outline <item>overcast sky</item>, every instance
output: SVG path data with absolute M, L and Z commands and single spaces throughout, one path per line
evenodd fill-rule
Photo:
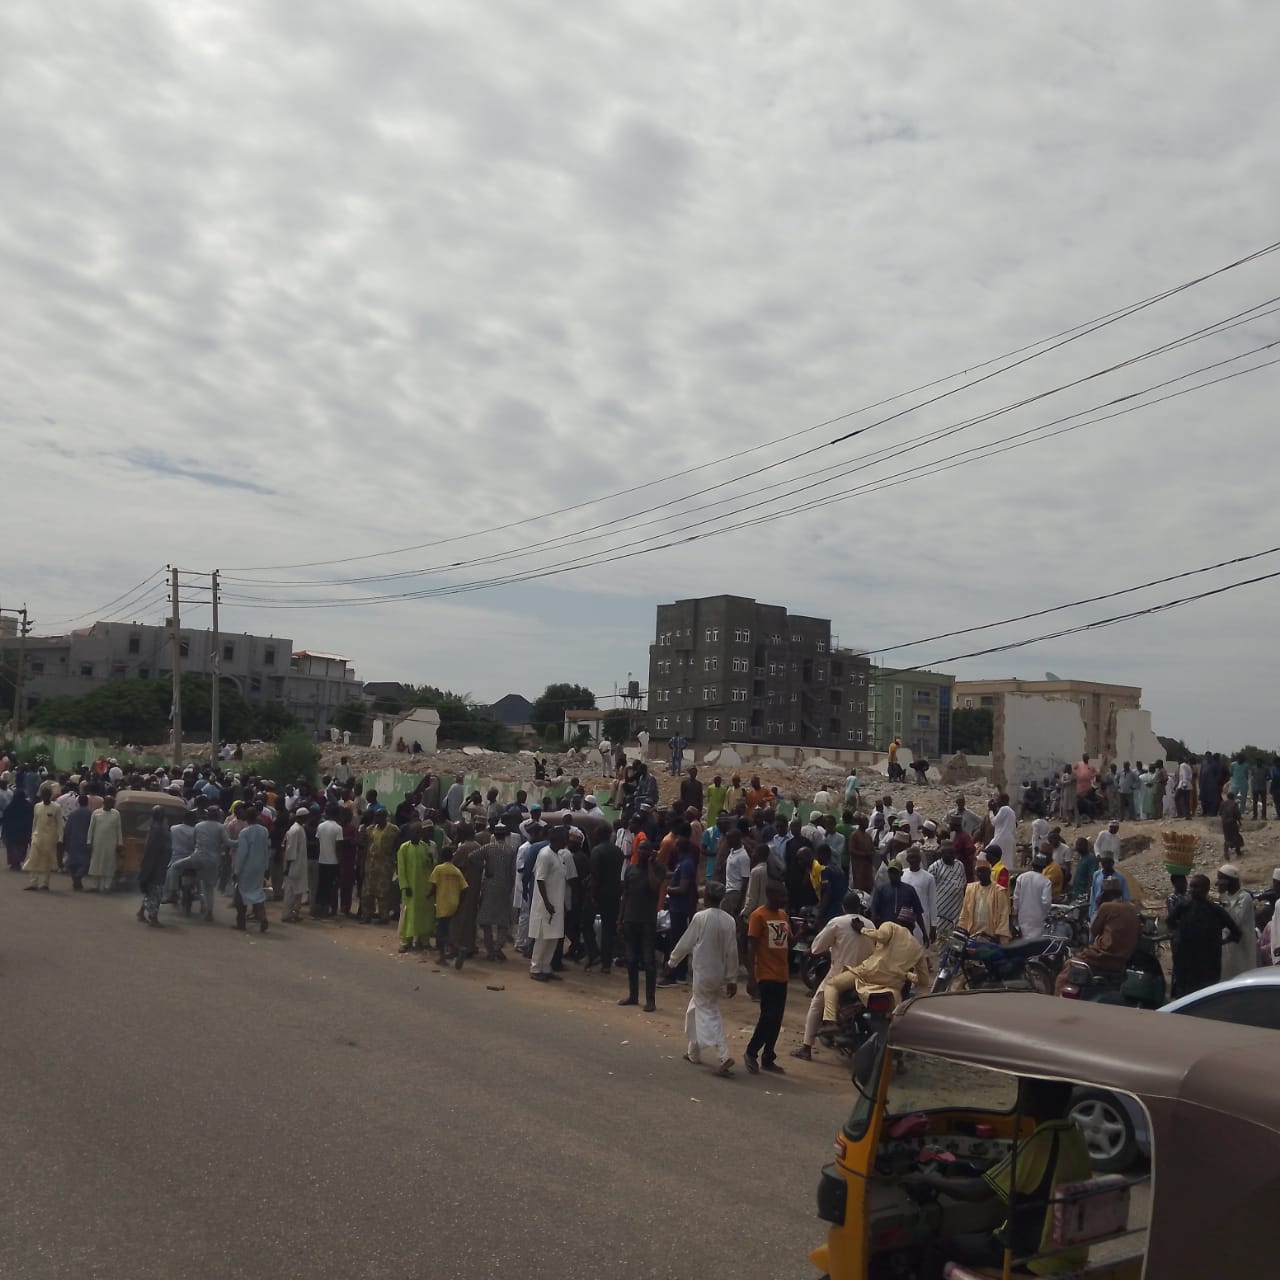
M 0 417 L 5 425 L 1 605 L 30 604 L 40 630 L 110 602 L 165 564 L 228 570 L 223 625 L 349 655 L 363 679 L 420 679 L 486 699 L 570 678 L 607 695 L 633 671 L 643 682 L 656 603 L 726 590 L 832 618 L 843 643 L 874 649 L 1125 587 L 1277 544 L 1275 411 L 1280 365 L 947 472 L 815 506 L 826 498 L 1217 364 L 1154 395 L 1280 357 L 1280 315 L 1271 314 L 892 457 L 895 447 L 1105 368 L 1280 295 L 1280 253 L 1240 268 L 965 391 L 959 377 L 818 431 L 806 428 L 1013 350 L 1207 272 L 1279 239 L 1280 7 L 1272 3 L 1051 4 L 619 3 L 9 0 L 0 8 L 0 308 Z M 955 655 L 1280 569 L 1280 555 L 1119 600 L 886 655 L 967 675 L 1058 675 L 1141 684 L 1158 732 L 1221 748 L 1279 741 L 1272 690 L 1280 591 L 1273 581 L 1153 618 L 992 657 L 946 664 Z M 610 553 L 726 526 L 748 505 L 768 523 L 566 574 L 432 599 L 288 611 L 247 605 L 436 590 Z M 958 393 L 792 462 L 794 455 L 952 389 Z M 337 566 L 231 573 L 413 547 L 418 550 Z M 344 587 L 329 579 L 445 567 L 435 574 Z M 142 592 L 137 618 L 159 621 L 164 599 Z M 581 503 L 566 514 L 430 546 Z

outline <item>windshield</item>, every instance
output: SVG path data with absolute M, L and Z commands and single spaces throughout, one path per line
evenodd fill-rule
M 899 1063 L 889 1083 L 886 1099 L 887 1114 L 895 1116 L 927 1111 L 960 1109 L 1004 1113 L 1013 1112 L 1017 1098 L 1018 1076 L 958 1063 L 924 1054 L 906 1052 L 897 1054 Z M 872 1115 L 872 1101 L 884 1060 L 885 1048 L 882 1044 L 862 1094 L 857 1097 L 845 1129 L 846 1135 L 855 1140 L 865 1136 Z

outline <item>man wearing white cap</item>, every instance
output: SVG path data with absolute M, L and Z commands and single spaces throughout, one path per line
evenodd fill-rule
M 1217 883 L 1220 903 L 1241 931 L 1241 939 L 1224 944 L 1222 954 L 1222 979 L 1226 980 L 1257 967 L 1257 936 L 1253 896 L 1241 887 L 1239 869 L 1235 864 L 1227 863 L 1218 868 Z

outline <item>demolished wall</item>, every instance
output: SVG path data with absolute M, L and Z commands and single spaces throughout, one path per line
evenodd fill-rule
M 1078 704 L 1069 700 L 1010 693 L 999 700 L 994 719 L 993 750 L 993 782 L 1007 789 L 1027 780 L 1040 780 L 1057 775 L 1065 763 L 1077 761 L 1085 749 L 1085 726 Z
M 1120 709 L 1115 713 L 1116 725 L 1116 744 L 1115 759 L 1121 762 L 1127 760 L 1135 763 L 1140 760 L 1148 764 L 1164 757 L 1165 751 L 1153 732 L 1150 712 L 1142 709 Z

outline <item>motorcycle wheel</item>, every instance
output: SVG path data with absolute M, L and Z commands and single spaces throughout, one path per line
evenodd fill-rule
M 800 976 L 807 990 L 811 993 L 816 992 L 830 970 L 830 957 L 826 955 L 815 955 L 811 952 L 802 957 L 799 967 Z

